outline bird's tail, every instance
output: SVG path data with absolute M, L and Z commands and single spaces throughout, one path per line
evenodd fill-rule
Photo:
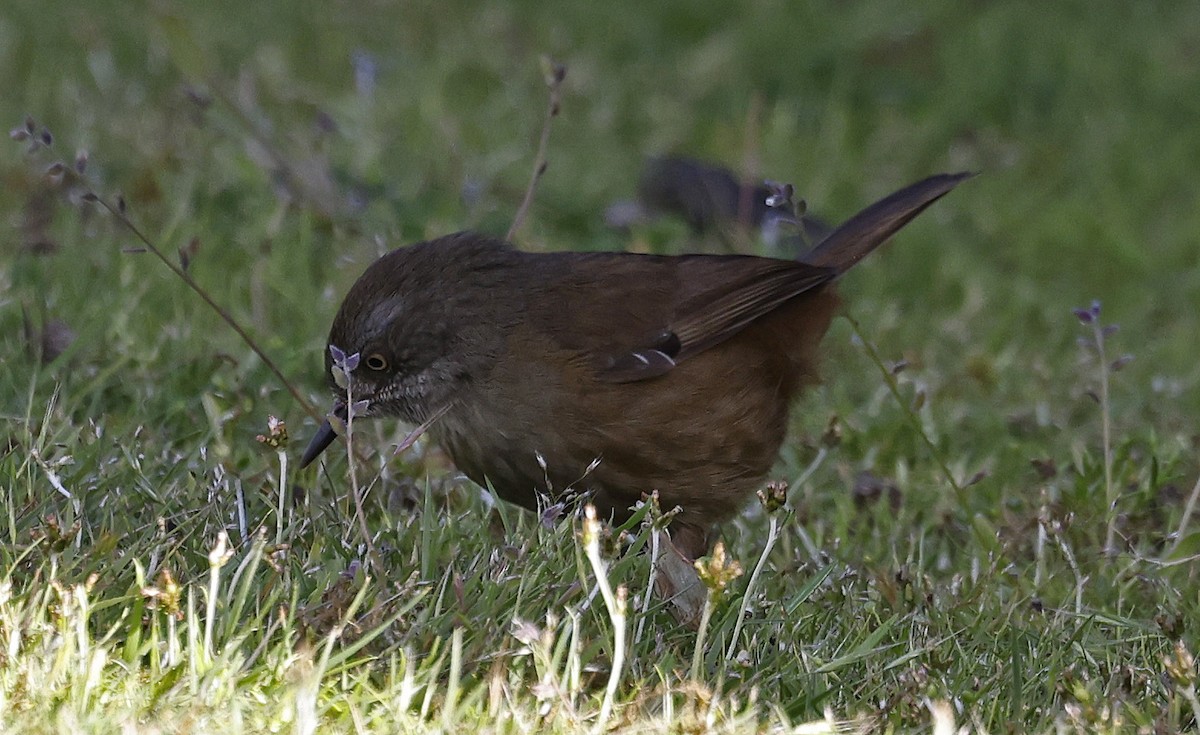
M 937 174 L 905 187 L 865 208 L 838 227 L 800 260 L 811 265 L 831 268 L 840 275 L 858 262 L 921 212 L 964 180 L 975 175 L 971 173 Z

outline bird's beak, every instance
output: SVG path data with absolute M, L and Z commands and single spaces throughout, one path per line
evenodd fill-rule
M 304 469 L 313 461 L 336 439 L 337 435 L 330 422 L 327 419 L 318 429 L 302 455 L 300 462 L 299 468 Z
M 331 420 L 327 419 L 318 429 L 305 450 L 300 461 L 299 469 L 303 469 L 313 462 L 328 446 L 334 442 L 339 433 Z M 346 411 L 343 401 L 337 401 L 330 415 L 335 418 L 340 425 L 344 426 Z

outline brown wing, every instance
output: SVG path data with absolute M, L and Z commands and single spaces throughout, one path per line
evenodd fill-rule
M 601 363 L 600 379 L 611 382 L 629 382 L 657 377 L 672 369 L 677 363 L 729 339 L 751 323 L 799 295 L 830 282 L 836 275 L 833 270 L 790 261 L 734 256 L 687 256 L 679 259 L 676 273 L 678 292 L 664 323 L 630 350 L 612 355 Z
M 691 292 L 679 305 L 671 329 L 680 344 L 678 358 L 683 359 L 726 340 L 755 320 L 795 297 L 827 283 L 834 278 L 835 272 L 831 269 L 790 261 L 754 259 L 739 267 L 727 269 L 731 277 L 727 282 L 712 284 L 699 290 L 687 289 Z
M 622 253 L 549 253 L 526 255 L 526 273 L 537 274 L 525 284 L 531 302 L 554 304 L 553 308 L 526 311 L 527 323 L 558 348 L 574 353 L 604 382 L 628 382 L 652 378 L 670 371 L 679 362 L 732 337 L 748 325 L 793 298 L 834 279 L 834 270 L 793 261 L 746 256 L 714 255 L 657 256 Z

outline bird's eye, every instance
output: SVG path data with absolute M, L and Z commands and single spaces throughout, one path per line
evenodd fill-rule
M 384 356 L 378 353 L 373 353 L 366 358 L 365 363 L 366 367 L 373 371 L 382 371 L 388 368 L 388 361 Z

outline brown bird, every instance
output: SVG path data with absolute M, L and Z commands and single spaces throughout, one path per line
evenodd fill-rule
M 970 174 L 943 174 L 915 183 L 866 208 L 835 230 L 800 261 L 731 255 L 656 256 L 624 253 L 528 253 L 482 234 L 460 233 L 388 252 L 371 265 L 350 289 L 331 327 L 325 369 L 337 385 L 334 416 L 346 419 L 347 376 L 356 419 L 392 415 L 417 424 L 440 414 L 429 430 L 465 475 L 511 502 L 534 509 L 542 498 L 583 497 L 619 522 L 643 495 L 657 490 L 663 509 L 682 508 L 669 529 L 674 545 L 691 559 L 704 555 L 712 526 L 734 514 L 763 484 L 787 431 L 789 410 L 802 387 L 816 379 L 817 349 L 839 302 L 833 285 L 839 276 Z M 306 466 L 333 441 L 335 433 L 326 421 L 301 459 Z

